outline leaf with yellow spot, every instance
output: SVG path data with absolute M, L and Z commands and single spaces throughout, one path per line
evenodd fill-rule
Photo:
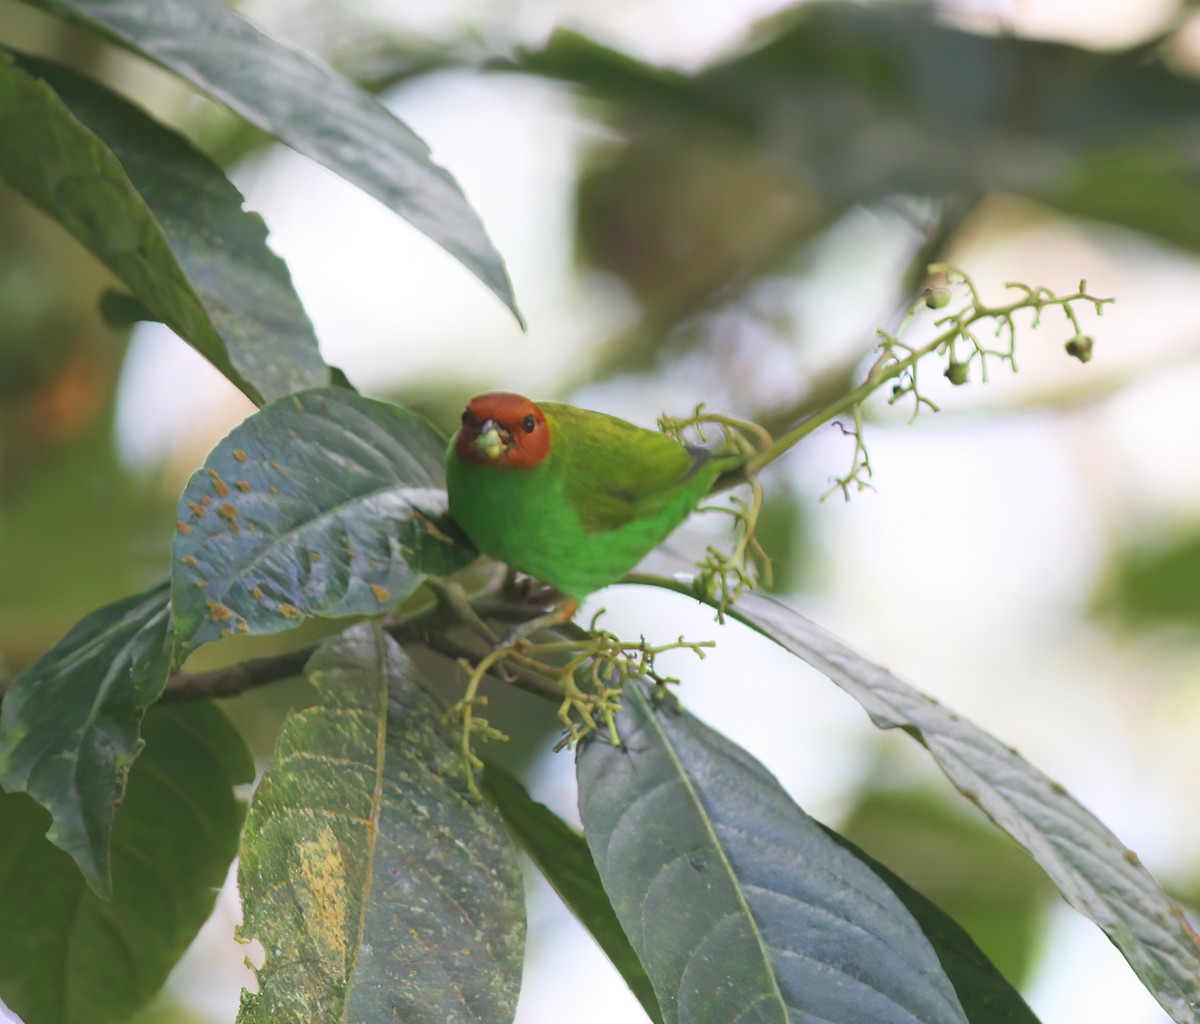
M 298 899 L 311 911 L 305 914 L 315 939 L 330 951 L 339 952 L 345 948 L 347 941 L 345 930 L 346 908 L 346 881 L 345 868 L 333 829 L 322 827 L 315 838 L 301 841 L 298 850 L 303 888 L 297 887 Z
M 213 452 L 188 484 L 180 501 L 172 596 L 176 630 L 186 651 L 220 637 L 220 622 L 210 615 L 209 599 L 245 619 L 244 632 L 257 636 L 294 628 L 307 618 L 376 615 L 406 599 L 427 575 L 444 575 L 459 569 L 476 556 L 469 542 L 446 517 L 443 465 L 446 441 L 424 419 L 405 409 L 339 388 L 298 393 L 271 404 L 241 423 Z
M 468 796 L 453 753 L 443 738 L 441 710 L 419 685 L 415 668 L 397 644 L 373 624 L 364 623 L 323 644 L 305 670 L 321 696 L 319 704 L 290 716 L 279 735 L 273 763 L 255 794 L 244 833 L 238 877 L 246 916 L 239 937 L 258 940 L 267 952 L 255 993 L 244 993 L 238 1024 L 308 1024 L 315 1019 L 353 1021 L 417 1020 L 451 1024 L 510 1024 L 515 1010 L 522 970 L 525 923 L 521 878 L 514 850 L 495 808 Z
M 212 480 L 212 487 L 217 496 L 223 498 L 229 494 L 230 488 L 215 470 L 209 470 L 207 471 Z

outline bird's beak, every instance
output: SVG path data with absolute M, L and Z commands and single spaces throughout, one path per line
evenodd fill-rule
M 478 434 L 474 440 L 473 445 L 480 455 L 486 459 L 495 459 L 512 445 L 512 435 L 491 418 L 481 424 Z

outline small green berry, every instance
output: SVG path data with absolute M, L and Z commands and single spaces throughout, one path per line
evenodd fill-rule
M 1068 354 L 1083 363 L 1090 361 L 1094 345 L 1094 339 L 1086 335 L 1080 334 L 1073 337 L 1066 342 L 1065 349 Z
M 944 375 L 952 385 L 957 386 L 965 385 L 968 379 L 968 364 L 954 361 L 951 361 L 944 372 Z
M 942 286 L 933 286 L 925 289 L 923 294 L 926 306 L 931 309 L 943 309 L 950 303 L 952 296 L 950 289 Z

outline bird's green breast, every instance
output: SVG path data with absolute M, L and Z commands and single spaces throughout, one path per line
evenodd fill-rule
M 588 452 L 594 438 L 581 445 L 572 444 L 572 430 L 552 421 L 551 448 L 546 458 L 534 468 L 524 470 L 462 461 L 455 456 L 453 439 L 445 462 L 451 514 L 481 551 L 553 586 L 575 600 L 620 579 L 681 522 L 711 486 L 718 470 L 707 467 L 671 487 L 672 493 L 649 514 L 639 515 L 609 529 L 586 529 L 588 495 L 601 502 L 609 499 L 608 469 L 598 466 Z

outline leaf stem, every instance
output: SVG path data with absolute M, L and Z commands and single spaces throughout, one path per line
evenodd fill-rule
M 749 458 L 737 476 L 751 478 L 825 423 L 846 412 L 859 409 L 866 398 L 888 382 L 910 375 L 898 394 L 913 393 L 919 410 L 921 403 L 937 408 L 916 391 L 915 375 L 917 363 L 932 353 L 940 351 L 952 355 L 955 342 L 964 341 L 973 349 L 970 358 L 978 357 L 986 381 L 986 356 L 991 355 L 1007 362 L 1015 369 L 1013 315 L 1027 308 L 1034 313 L 1033 327 L 1038 326 L 1044 309 L 1053 306 L 1061 308 L 1072 327 L 1079 333 L 1080 327 L 1072 302 L 1092 303 L 1098 315 L 1113 300 L 1095 297 L 1087 292 L 1086 281 L 1080 281 L 1078 290 L 1070 295 L 1058 296 L 1046 289 L 1011 282 L 1007 287 L 1021 291 L 1020 297 L 1006 304 L 991 306 L 984 304 L 974 284 L 966 274 L 944 264 L 932 264 L 929 273 L 951 276 L 965 285 L 970 298 L 964 309 L 936 320 L 935 325 L 948 327 L 925 345 L 913 348 L 883 331 L 880 353 L 861 384 L 830 402 L 785 432 L 761 451 Z M 974 324 L 987 319 L 996 321 L 996 335 L 1008 333 L 1008 351 L 987 349 L 970 329 Z M 718 488 L 737 482 L 731 473 L 729 480 L 718 480 Z M 907 354 L 897 358 L 897 349 Z

